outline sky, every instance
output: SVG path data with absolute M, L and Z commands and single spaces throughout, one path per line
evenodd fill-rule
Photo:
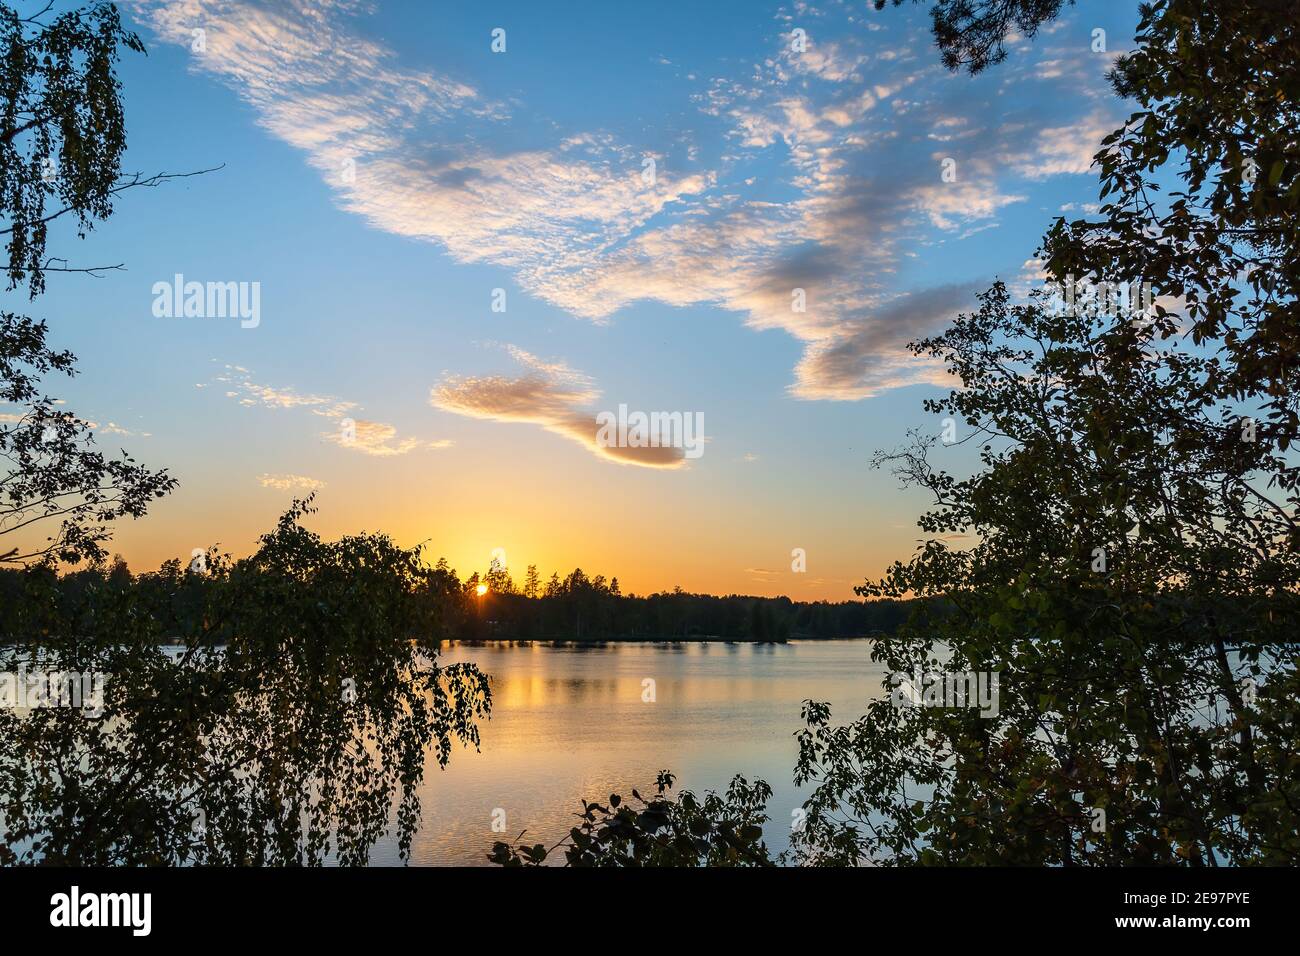
M 311 527 L 327 536 L 379 530 L 467 573 L 485 569 L 496 548 L 518 581 L 525 567 L 617 576 L 625 593 L 672 589 L 840 600 L 916 548 L 925 498 L 870 462 L 874 451 L 901 446 L 909 429 L 941 430 L 921 402 L 953 387 L 943 368 L 910 354 L 907 342 L 937 332 L 998 277 L 1022 293 L 1042 277 L 1032 255 L 1051 220 L 1095 212 L 1098 188 L 1090 157 L 1129 111 L 1104 82 L 1107 68 L 1131 45 L 1137 5 L 1113 0 L 1072 7 L 1031 41 L 1011 34 L 1007 61 L 974 78 L 942 68 L 924 5 L 875 12 L 868 3 L 366 3 L 359 0 L 129 0 L 120 7 L 149 50 L 122 58 L 129 173 L 216 171 L 122 194 L 113 217 L 86 236 L 52 232 L 49 251 L 79 266 L 124 264 L 97 277 L 54 274 L 39 300 L 4 292 L 3 306 L 49 319 L 53 344 L 78 354 L 80 375 L 47 387 L 96 428 L 98 444 L 171 471 L 181 486 L 141 520 L 120 525 L 113 547 L 139 572 L 207 546 L 246 555 L 296 494 L 318 491 Z M 597 439 L 596 415 L 628 411 L 678 412 L 703 426 L 696 455 L 677 448 L 606 447 Z M 239 283 L 250 308 L 241 316 L 168 314 L 178 274 L 183 283 Z M 945 449 L 939 463 L 961 472 L 963 450 Z

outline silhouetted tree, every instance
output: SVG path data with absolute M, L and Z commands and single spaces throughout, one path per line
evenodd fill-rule
M 431 588 L 446 590 L 437 570 L 378 534 L 323 541 L 300 524 L 311 507 L 298 501 L 250 557 L 236 562 L 212 552 L 202 575 L 173 562 L 127 589 L 89 572 L 84 587 L 72 588 L 45 569 L 9 575 L 20 600 L 0 608 L 7 627 L 0 651 L 0 673 L 37 659 L 60 672 L 100 674 L 102 691 L 94 707 L 0 708 L 0 862 L 81 865 L 276 864 L 365 863 L 374 843 L 395 823 L 399 851 L 406 856 L 419 819 L 418 791 L 430 749 L 442 768 L 456 744 L 478 747 L 477 725 L 491 707 L 487 679 L 472 664 L 439 665 L 439 609 L 419 598 Z M 169 655 L 163 641 L 181 643 L 181 653 Z
M 122 176 L 120 162 L 126 146 L 117 65 L 121 50 L 145 52 L 138 36 L 122 27 L 115 5 L 97 3 L 56 15 L 48 7 L 28 17 L 0 3 L 0 208 L 8 258 L 6 270 L 10 290 L 25 282 L 32 298 L 44 289 L 46 272 L 96 272 L 96 267 L 77 268 L 46 254 L 49 224 L 66 216 L 76 224 L 80 235 L 111 214 L 113 197 L 130 188 L 158 185 L 173 174 Z M 124 453 L 112 460 L 93 449 L 92 425 L 63 410 L 38 388 L 43 374 L 52 371 L 74 374 L 74 356 L 48 347 L 45 324 L 7 311 L 0 316 L 0 399 L 19 408 L 0 422 L 0 453 L 10 469 L 0 483 L 0 535 L 10 535 L 0 546 L 0 562 L 101 560 L 115 519 L 142 516 L 152 498 L 167 494 L 176 484 L 164 471 L 150 472 Z
M 105 558 L 104 543 L 111 538 L 113 522 L 123 517 L 142 517 L 152 499 L 166 495 L 177 483 L 164 471 L 150 471 L 124 452 L 112 459 L 95 450 L 92 426 L 60 408 L 41 389 L 42 374 L 51 371 L 74 375 L 74 357 L 68 352 L 55 352 L 46 345 L 46 325 L 8 312 L 0 315 L 0 401 L 21 409 L 12 422 L 0 423 L 0 457 L 6 461 L 7 473 L 0 480 L 0 563 L 23 564 L 43 559 L 72 563 Z
M 1006 56 L 1005 45 L 1013 30 L 1026 37 L 1033 38 L 1043 23 L 1055 18 L 1067 4 L 1072 6 L 1075 0 L 911 0 L 910 3 L 931 3 L 932 31 L 944 65 L 953 70 L 964 68 L 972 75 L 1004 60 Z M 883 10 L 891 0 L 872 0 L 876 10 Z M 902 6 L 907 0 L 892 0 L 894 6 Z
M 66 216 L 75 221 L 79 236 L 112 213 L 114 196 L 132 188 L 153 186 L 189 174 L 121 175 L 120 159 L 126 147 L 124 117 L 116 68 L 122 50 L 144 53 L 139 36 L 123 28 L 116 7 L 110 3 L 95 3 L 53 16 L 49 6 L 32 16 L 23 16 L 7 4 L 0 4 L 0 216 L 6 221 L 0 233 L 7 236 L 7 276 L 11 290 L 26 281 L 33 297 L 43 291 L 46 272 L 96 272 L 121 265 L 71 267 L 64 259 L 47 256 L 46 247 L 49 224 Z
M 488 860 L 507 867 L 542 865 L 562 848 L 566 867 L 746 867 L 775 865 L 763 841 L 762 825 L 767 822 L 766 805 L 773 791 L 762 779 L 751 785 L 741 775 L 734 778 L 724 796 L 708 791 L 702 800 L 686 790 L 674 801 L 665 796 L 675 781 L 670 771 L 659 772 L 655 795 L 646 801 L 636 789 L 631 792 L 637 807 L 627 803 L 617 794 L 611 794 L 607 805 L 583 802 L 580 824 L 555 845 L 496 842 Z
M 1148 315 L 1061 308 L 1040 291 L 1027 306 L 1013 304 L 1001 283 L 981 297 L 981 309 L 912 349 L 951 368 L 963 385 L 925 408 L 965 422 L 980 451 L 980 472 L 964 480 L 935 465 L 929 438 L 884 459 L 935 499 L 919 526 L 932 536 L 914 557 L 858 591 L 869 596 L 942 595 L 955 611 L 943 623 L 921 617 L 876 643 L 872 654 L 895 673 L 1000 671 L 997 712 L 906 706 L 893 694 L 849 726 L 833 726 L 828 705 L 807 701 L 796 782 L 815 785 L 795 846 L 810 860 L 942 863 L 1293 863 L 1300 858 L 1300 750 L 1294 704 L 1300 685 L 1300 530 L 1295 522 L 1297 470 L 1287 454 L 1297 430 L 1297 205 L 1300 201 L 1300 147 L 1295 138 L 1300 29 L 1292 3 L 1162 0 L 1142 6 L 1137 49 L 1116 63 L 1113 85 L 1141 109 L 1102 144 L 1102 218 L 1054 225 L 1042 251 L 1050 279 L 1121 283 L 1148 276 L 1177 308 L 1158 302 Z M 1157 201 L 1160 172 L 1182 180 L 1169 202 Z M 954 551 L 946 538 L 965 531 L 977 544 Z

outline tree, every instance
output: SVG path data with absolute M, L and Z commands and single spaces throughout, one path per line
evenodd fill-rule
M 49 223 L 70 215 L 81 234 L 111 214 L 113 198 L 127 189 L 160 184 L 174 175 L 121 175 L 120 159 L 125 146 L 124 118 L 116 69 L 121 50 L 145 52 L 138 36 L 122 27 L 115 5 L 100 3 L 49 18 L 50 7 L 26 18 L 0 3 L 0 207 L 7 243 L 9 289 L 26 281 L 32 298 L 44 290 L 46 272 L 97 272 L 96 268 L 69 268 L 66 261 L 45 255 Z M 113 460 L 93 449 L 93 425 L 55 407 L 55 400 L 39 391 L 41 376 L 51 371 L 74 374 L 74 356 L 48 347 L 45 323 L 7 312 L 0 315 L 0 400 L 19 408 L 0 417 L 0 454 L 12 469 L 0 482 L 0 536 L 8 536 L 0 550 L 0 563 L 101 561 L 115 519 L 143 516 L 150 501 L 171 491 L 176 483 L 165 471 L 149 471 L 124 452 Z M 52 524 L 57 525 L 42 541 L 38 532 Z
M 734 777 L 725 795 L 707 792 L 702 800 L 689 791 L 682 792 L 674 802 L 665 796 L 674 783 L 673 773 L 661 770 L 656 780 L 656 793 L 647 801 L 635 789 L 631 792 L 639 808 L 624 802 L 618 794 L 610 794 L 608 806 L 584 801 L 579 823 L 559 842 L 553 845 L 496 842 L 489 857 L 490 862 L 509 867 L 542 865 L 562 847 L 567 867 L 742 867 L 775 865 L 762 839 L 762 825 L 767 822 L 766 807 L 772 789 L 761 779 L 751 785 L 741 776 Z
M 770 640 L 770 612 L 763 601 L 755 600 L 751 605 L 749 628 L 749 634 L 752 639 L 760 642 Z
M 73 375 L 75 359 L 69 352 L 56 352 L 47 347 L 45 324 L 7 312 L 0 314 L 0 401 L 23 410 L 0 426 L 0 456 L 8 462 L 8 473 L 0 478 L 0 565 L 52 560 L 75 564 L 82 560 L 101 560 L 107 555 L 102 545 L 111 538 L 113 522 L 123 517 L 142 517 L 152 499 L 168 494 L 177 484 L 165 471 L 150 471 L 123 452 L 116 458 L 108 458 L 93 448 L 94 438 L 90 424 L 60 409 L 39 389 L 43 374 L 52 371 Z M 41 540 L 38 531 L 51 523 L 55 527 Z
M 8 283 L 10 290 L 26 282 L 33 298 L 44 290 L 46 272 L 98 274 L 105 270 L 122 268 L 120 263 L 83 267 L 70 266 L 66 259 L 46 255 L 49 224 L 68 216 L 74 221 L 80 236 L 113 213 L 113 198 L 132 188 L 157 186 L 167 181 L 212 171 L 176 174 L 122 174 L 120 162 L 125 146 L 125 121 L 116 69 L 122 50 L 145 53 L 140 37 L 122 27 L 118 11 L 113 3 L 95 3 L 49 18 L 50 4 L 33 16 L 23 17 L 7 4 L 0 4 L 0 217 L 5 220 Z
M 889 457 L 906 481 L 929 490 L 938 506 L 919 522 L 934 537 L 862 595 L 942 595 L 957 611 L 943 622 L 922 617 L 873 645 L 873 657 L 889 667 L 888 695 L 848 728 L 831 727 L 829 707 L 807 703 L 796 782 L 817 782 L 800 842 L 809 858 L 849 862 L 865 855 L 893 861 L 1037 864 L 1292 861 L 1300 854 L 1295 706 L 1300 567 L 1286 515 L 1257 490 L 1278 463 L 1256 443 L 1220 456 L 1221 432 L 1238 424 L 1230 409 L 1206 407 L 1197 384 L 1213 373 L 1212 361 L 1172 350 L 1142 349 L 1120 363 L 1105 341 L 1130 334 L 1093 315 L 1055 315 L 1040 303 L 1014 307 L 1000 283 L 982 297 L 983 308 L 913 350 L 945 360 L 964 386 L 927 407 L 965 419 L 980 446 L 981 473 L 963 481 L 932 465 L 933 438 Z M 908 707 L 897 690 L 904 675 L 996 673 L 1000 692 L 991 713 L 970 708 Z M 942 536 L 961 531 L 978 540 L 969 550 L 951 550 Z
M 1102 183 L 1101 221 L 1057 221 L 1044 240 L 1043 256 L 1048 274 L 1059 283 L 1070 277 L 1128 281 L 1141 275 L 1154 281 L 1157 292 L 1177 303 L 1177 314 L 1160 314 L 1156 328 L 1163 341 L 1186 335 L 1194 346 L 1217 353 L 1213 373 L 1198 385 L 1207 400 L 1231 399 L 1245 406 L 1244 413 L 1259 416 L 1260 441 L 1286 452 L 1300 427 L 1297 410 L 1300 309 L 1300 144 L 1293 133 L 1300 120 L 1300 31 L 1294 4 L 1275 0 L 1220 4 L 1207 0 L 1162 0 L 1143 6 L 1135 51 L 1119 60 L 1111 79 L 1118 95 L 1135 100 L 1140 108 L 1104 142 L 1098 157 Z M 1161 203 L 1158 176 L 1176 172 L 1180 187 Z M 1294 493 L 1297 471 L 1294 467 L 1277 472 L 1280 489 Z M 1225 432 L 1225 452 L 1236 442 Z
M 816 784 L 797 848 L 807 859 L 825 862 L 1052 863 L 1291 863 L 1300 857 L 1300 746 L 1296 722 L 1300 557 L 1292 444 L 1297 423 L 1295 218 L 1300 162 L 1294 137 L 1300 43 L 1292 6 L 1263 0 L 1225 6 L 1200 0 L 1165 0 L 1143 6 L 1137 51 L 1119 61 L 1112 82 L 1142 108 L 1102 144 L 1102 221 L 1056 222 L 1041 250 L 1050 280 L 1110 286 L 1149 277 L 1164 297 L 1146 314 L 1117 314 L 1094 299 L 1081 309 L 1063 309 L 1044 294 L 1014 306 L 1000 283 L 982 297 L 981 309 L 913 350 L 945 362 L 963 386 L 925 407 L 966 422 L 982 470 L 964 480 L 934 466 L 935 442 L 918 436 L 911 449 L 881 458 L 934 496 L 936 508 L 920 520 L 931 540 L 860 594 L 942 596 L 955 610 L 944 622 L 919 616 L 874 651 L 892 672 L 888 696 L 848 726 L 832 726 L 827 705 L 807 701 L 796 780 Z M 997 712 L 915 706 L 903 675 L 999 672 Z M 1182 188 L 1161 204 L 1155 179 L 1173 157 Z M 974 547 L 954 551 L 943 537 L 959 531 L 975 536 Z
M 1247 0 L 1229 5 L 1206 0 L 1160 0 L 1142 4 L 1134 51 L 1119 58 L 1110 79 L 1116 93 L 1140 106 L 1103 144 L 1097 158 L 1102 180 L 1100 219 L 1058 220 L 1045 236 L 1041 252 L 1049 280 L 1129 283 L 1143 277 L 1157 284 L 1156 292 L 1178 302 L 1194 345 L 1223 349 L 1222 364 L 1204 386 L 1213 398 L 1262 399 L 1272 436 L 1284 451 L 1300 425 L 1295 403 L 1297 379 L 1295 328 L 1300 325 L 1300 231 L 1294 227 L 1300 204 L 1300 144 L 1292 132 L 1300 120 L 1300 96 L 1294 86 L 1300 71 L 1300 29 L 1290 0 Z M 978 72 L 1006 56 L 1000 44 L 1012 24 L 1029 37 L 1063 8 L 1060 0 L 939 0 L 932 8 L 935 36 L 946 66 Z M 1157 330 L 1165 340 L 1182 332 L 1168 311 L 1157 318 Z M 1160 175 L 1173 172 L 1182 185 L 1161 203 Z M 1282 478 L 1294 487 L 1295 469 Z
M 523 595 L 528 598 L 533 599 L 537 598 L 539 594 L 540 581 L 536 565 L 530 564 L 527 568 Z
M 931 10 L 932 30 L 945 66 L 953 70 L 964 68 L 973 75 L 1004 60 L 1006 56 L 1005 44 L 1013 26 L 1023 36 L 1033 38 L 1042 24 L 1058 16 L 1064 6 L 1073 4 L 1075 0 L 934 0 Z M 889 0 L 873 0 L 876 11 L 888 6 Z M 900 6 L 908 0 L 892 0 L 894 6 Z M 928 0 L 910 0 L 914 3 L 922 3 Z
M 75 865 L 219 865 L 360 864 L 394 820 L 401 854 L 407 856 L 420 813 L 417 791 L 431 750 L 438 767 L 445 767 L 456 744 L 478 747 L 477 722 L 490 713 L 488 679 L 472 664 L 439 665 L 439 609 L 418 598 L 437 571 L 381 535 L 361 535 L 327 543 L 301 526 L 310 502 L 296 502 L 251 557 L 237 561 L 211 552 L 202 574 L 171 564 L 125 588 L 105 578 L 70 601 L 53 574 L 27 573 L 20 578 L 26 593 L 7 612 L 0 671 L 16 673 L 39 653 L 46 668 L 98 689 L 77 707 L 0 708 L 0 812 L 5 822 L 0 862 Z M 180 642 L 180 654 L 169 654 L 163 641 Z
M 70 212 L 82 233 L 112 212 L 112 196 L 125 185 L 119 181 L 121 153 L 125 147 L 124 117 L 115 69 L 122 48 L 143 53 L 145 48 L 136 35 L 123 29 L 114 5 L 103 3 L 62 14 L 45 23 L 42 15 L 24 18 L 7 5 L 0 5 L 0 39 L 4 52 L 0 78 L 0 211 L 6 219 L 9 288 L 27 281 L 33 297 L 43 290 L 45 271 L 69 271 L 65 262 L 45 259 L 48 223 Z M 60 207 L 51 213 L 47 206 L 52 200 Z
M 515 585 L 504 563 L 498 558 L 494 556 L 483 579 L 491 592 L 495 595 L 512 594 L 516 593 Z

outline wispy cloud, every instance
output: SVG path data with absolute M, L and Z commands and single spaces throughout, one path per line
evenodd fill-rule
M 1032 151 L 1028 159 L 1014 163 L 1015 170 L 1030 180 L 1040 180 L 1053 175 L 1088 173 L 1092 166 L 1094 155 L 1099 151 L 1101 140 L 1115 128 L 1114 120 L 1103 111 L 1094 114 L 1070 125 L 1051 127 L 1040 130 L 1032 144 Z
M 110 421 L 101 425 L 97 423 L 91 422 L 87 423 L 91 428 L 101 434 L 128 437 L 151 437 L 150 433 L 131 430 L 119 425 L 114 422 Z
M 391 424 L 361 419 L 340 420 L 338 429 L 321 433 L 321 438 L 347 449 L 378 457 L 388 457 L 404 455 L 417 449 L 442 450 L 451 447 L 454 443 L 448 440 L 427 441 L 412 437 L 397 439 L 397 428 Z
M 358 407 L 356 403 L 341 400 L 330 396 L 303 394 L 292 388 L 271 386 L 253 381 L 249 370 L 240 366 L 226 365 L 224 371 L 213 380 L 226 386 L 225 396 L 234 399 L 244 406 L 283 409 L 306 409 L 320 416 L 330 418 L 341 418 Z
M 81 424 L 92 431 L 102 435 L 111 435 L 125 437 L 137 437 L 148 438 L 153 436 L 150 432 L 131 430 L 112 421 L 101 423 L 93 420 L 77 419 Z M 7 412 L 0 412 L 0 423 L 11 424 L 19 424 L 29 419 L 30 412 L 15 413 Z M 58 405 L 65 404 L 60 400 L 53 403 Z
M 325 487 L 325 482 L 314 478 L 293 474 L 262 474 L 258 476 L 258 481 L 261 486 L 283 491 L 290 490 L 310 491 Z
M 547 361 L 514 346 L 506 346 L 511 355 L 525 370 L 519 376 L 449 376 L 430 390 L 430 404 L 439 409 L 470 417 L 499 422 L 532 424 L 577 442 L 599 457 L 616 463 L 658 468 L 678 468 L 685 463 L 683 449 L 674 447 L 621 447 L 601 444 L 598 440 L 597 412 L 591 407 L 601 394 L 587 376 L 570 368 L 563 362 Z
M 242 366 L 228 365 L 213 381 L 225 387 L 224 395 L 244 406 L 307 411 L 335 422 L 335 428 L 319 433 L 321 438 L 346 449 L 377 457 L 389 457 L 403 455 L 418 449 L 441 450 L 452 446 L 453 442 L 447 439 L 427 440 L 411 437 L 398 439 L 398 430 L 393 424 L 354 417 L 360 405 L 330 395 L 304 394 L 291 387 L 272 386 L 254 381 L 251 372 Z
M 974 303 L 956 293 L 972 287 L 952 274 L 929 290 L 898 278 L 900 264 L 910 257 L 935 257 L 939 238 L 958 242 L 996 224 L 1000 211 L 1025 199 L 1025 186 L 1050 176 L 1082 174 L 1113 119 L 1098 97 L 1111 57 L 1013 43 L 1010 61 L 983 77 L 951 76 L 935 61 L 924 20 L 896 10 L 888 17 L 803 6 L 778 17 L 767 45 L 744 74 L 704 79 L 696 99 L 703 123 L 723 125 L 727 137 L 720 153 L 700 159 L 696 144 L 673 158 L 598 131 L 557 133 L 552 143 L 521 145 L 505 105 L 491 101 L 466 79 L 401 66 L 394 51 L 366 37 L 353 21 L 367 9 L 353 0 L 131 0 L 130 7 L 166 40 L 191 45 L 193 28 L 206 28 L 206 52 L 192 56 L 195 67 L 221 78 L 252 106 L 261 125 L 300 150 L 334 189 L 339 205 L 390 233 L 434 242 L 457 261 L 510 268 L 524 291 L 587 319 L 602 323 L 633 301 L 654 300 L 677 306 L 711 305 L 740 314 L 752 329 L 783 329 L 805 347 L 789 390 L 802 399 L 857 399 L 899 386 L 935 380 L 935 368 L 916 363 L 902 346 Z M 511 380 L 459 379 L 465 405 L 540 401 L 553 429 L 564 429 L 535 376 Z M 797 52 L 790 43 L 795 25 L 807 28 L 808 46 Z M 1031 97 L 1005 95 L 1011 83 L 1035 91 Z M 945 159 L 955 160 L 956 178 L 940 178 Z M 645 158 L 657 158 L 654 177 L 643 176 Z M 800 289 L 807 307 L 793 305 Z

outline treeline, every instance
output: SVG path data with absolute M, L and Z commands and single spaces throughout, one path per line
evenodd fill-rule
M 505 569 L 492 569 L 480 580 L 476 573 L 466 583 L 463 592 L 475 602 L 465 633 L 477 637 L 528 640 L 691 640 L 714 639 L 779 643 L 791 639 L 850 638 L 892 633 L 908 618 L 912 602 L 904 600 L 796 602 L 787 597 L 723 596 L 689 593 L 677 588 L 644 596 L 622 594 L 617 578 L 589 577 L 579 568 L 563 579 L 555 573 L 544 586 L 539 583 L 535 567 L 529 567 L 523 588 L 517 587 Z M 480 583 L 488 588 L 483 595 L 477 594 Z
M 409 587 L 433 636 L 442 640 L 545 640 L 570 641 L 665 640 L 716 640 L 779 642 L 795 639 L 853 638 L 892 633 L 909 618 L 914 602 L 903 599 L 797 602 L 787 597 L 719 596 L 674 590 L 641 596 L 623 593 L 616 578 L 590 577 L 578 568 L 564 578 L 555 573 L 544 585 L 532 566 L 520 587 L 505 569 L 497 568 L 462 579 L 443 560 Z M 119 557 L 61 575 L 48 568 L 0 569 L 0 637 L 33 638 L 32 607 L 92 608 L 115 595 L 134 597 L 162 622 L 166 632 L 187 633 L 211 601 L 211 590 L 230 586 L 226 576 L 209 574 L 206 558 L 185 566 L 178 560 L 166 562 L 158 571 L 136 574 Z

